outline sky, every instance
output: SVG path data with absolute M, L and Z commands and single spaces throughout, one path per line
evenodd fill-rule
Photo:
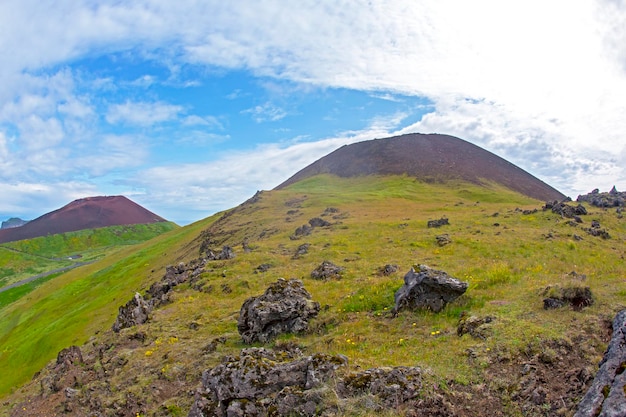
M 0 10 L 0 220 L 16 217 L 33 219 L 79 198 L 100 195 L 124 195 L 165 218 L 183 225 L 240 204 L 256 192 L 273 188 L 304 167 L 345 144 L 408 133 L 442 133 L 460 137 L 507 159 L 573 198 L 594 188 L 626 190 L 626 0 L 567 1 L 363 0 L 238 1 L 158 0 L 2 0 Z

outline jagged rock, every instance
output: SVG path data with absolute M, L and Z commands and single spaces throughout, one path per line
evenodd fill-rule
M 257 273 L 261 272 L 259 273 L 267 272 L 272 266 L 271 264 L 265 263 L 256 267 L 254 272 Z
M 57 367 L 67 368 L 71 365 L 78 365 L 83 363 L 83 358 L 81 350 L 78 346 L 73 345 L 68 348 L 62 350 L 58 353 L 56 363 Z
M 312 231 L 312 227 L 308 225 L 303 225 L 295 229 L 294 236 L 296 237 L 305 236 L 310 235 L 310 234 Z
M 307 254 L 310 246 L 310 244 L 306 243 L 303 244 L 298 246 L 298 247 L 292 258 L 292 259 L 296 259 L 303 255 Z
M 319 280 L 340 279 L 344 270 L 344 268 L 338 266 L 328 261 L 323 261 L 315 270 L 311 272 L 311 278 Z
M 470 316 L 466 313 L 462 314 L 457 327 L 457 335 L 460 336 L 467 334 L 475 338 L 484 340 L 491 335 L 492 327 L 491 323 L 496 319 L 491 316 L 482 317 Z
M 216 252 L 210 249 L 207 250 L 207 254 L 206 259 L 210 261 L 217 260 L 225 260 L 232 259 L 236 256 L 233 250 L 230 246 L 223 246 L 222 250 L 220 252 Z
M 433 228 L 440 227 L 444 225 L 449 225 L 449 222 L 447 218 L 443 217 L 441 219 L 435 220 L 429 220 L 427 223 L 427 227 L 429 228 Z
M 448 234 L 444 234 L 440 235 L 437 235 L 436 238 L 437 244 L 441 247 L 442 247 L 448 244 L 452 243 L 452 241 Z
M 388 276 L 392 274 L 397 272 L 399 269 L 398 265 L 392 264 L 388 264 L 384 266 L 379 268 L 378 273 L 380 275 L 384 276 Z
M 119 312 L 116 320 L 112 328 L 114 332 L 118 332 L 122 329 L 145 323 L 148 319 L 151 307 L 138 292 L 136 293 L 133 299 L 123 306 L 119 307 Z
M 316 316 L 320 310 L 320 303 L 312 301 L 311 296 L 304 287 L 302 281 L 296 279 L 286 280 L 281 278 L 273 284 L 261 296 L 248 298 L 244 303 L 240 311 L 238 322 L 238 329 L 245 343 L 252 343 L 257 342 L 266 343 L 281 333 L 300 333 L 307 330 L 309 319 Z
M 586 228 L 582 230 L 584 230 L 589 234 L 596 237 L 600 237 L 603 239 L 610 239 L 610 234 L 604 229 L 602 229 L 598 227 L 592 227 L 590 228 Z
M 452 277 L 445 272 L 432 269 L 425 265 L 417 265 L 417 271 L 413 268 L 404 276 L 404 284 L 395 294 L 395 302 L 394 313 L 397 314 L 400 310 L 405 308 L 412 309 L 429 309 L 435 312 L 439 312 L 444 308 L 446 304 L 461 296 L 468 288 L 468 283 L 464 282 Z
M 354 397 L 365 395 L 370 395 L 376 398 L 380 404 L 378 408 L 379 411 L 384 408 L 394 408 L 399 406 L 418 397 L 421 388 L 422 374 L 422 370 L 417 367 L 395 367 L 391 368 L 377 368 L 371 369 L 361 372 L 353 373 L 341 379 L 337 384 L 337 392 L 341 398 Z
M 577 216 L 584 215 L 588 214 L 586 208 L 580 204 L 574 206 L 568 205 L 565 201 L 559 202 L 556 201 L 552 202 L 547 202 L 544 207 L 544 210 L 551 209 L 552 212 L 560 215 L 566 218 L 574 218 Z
M 578 202 L 586 202 L 594 206 L 599 207 L 622 207 L 626 205 L 626 192 L 618 192 L 614 185 L 613 187 L 608 193 L 606 192 L 600 193 L 598 189 L 594 189 L 591 193 L 584 195 L 579 195 L 577 199 Z
M 571 305 L 574 310 L 580 310 L 585 307 L 592 305 L 594 302 L 593 296 L 589 287 L 572 286 L 568 287 L 550 286 L 543 291 L 543 295 L 547 297 L 544 300 L 544 309 L 554 309 L 562 307 L 566 305 Z
M 613 320 L 613 333 L 606 352 L 599 366 L 599 370 L 591 386 L 579 404 L 574 417 L 622 417 L 626 415 L 626 398 L 625 394 L 626 378 L 625 366 L 626 362 L 626 310 L 621 310 Z
M 309 224 L 310 224 L 312 228 L 319 227 L 326 227 L 331 225 L 331 223 L 325 220 L 318 217 L 317 217 L 309 220 Z
M 295 410 L 287 409 L 285 414 L 278 412 L 278 400 L 284 400 L 287 395 L 317 388 L 331 379 L 338 368 L 347 364 L 347 359 L 342 356 L 333 356 L 322 354 L 317 354 L 297 359 L 285 352 L 277 352 L 262 348 L 242 349 L 240 356 L 227 358 L 223 363 L 212 369 L 204 371 L 202 375 L 202 386 L 198 391 L 188 417 L 213 416 L 266 416 L 271 409 L 279 415 L 293 415 Z

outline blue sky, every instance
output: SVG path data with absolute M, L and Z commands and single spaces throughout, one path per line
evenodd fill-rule
M 278 0 L 229 2 L 180 0 L 96 1 L 52 1 L 7 0 L 0 4 L 0 161 L 0 221 L 13 216 L 31 219 L 85 196 L 122 194 L 167 218 L 183 225 L 240 203 L 259 189 L 271 189 L 303 167 L 344 144 L 412 132 L 453 134 L 506 158 L 573 197 L 596 187 L 626 189 L 626 3 L 622 0 L 524 2 L 465 1 L 303 1 L 293 5 Z

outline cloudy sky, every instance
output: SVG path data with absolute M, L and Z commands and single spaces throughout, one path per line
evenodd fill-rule
M 162 0 L 2 0 L 0 10 L 0 221 L 16 215 L 29 220 L 84 196 L 123 194 L 168 219 L 185 224 L 240 203 L 260 189 L 271 189 L 303 167 L 344 144 L 410 132 L 454 134 L 498 154 L 575 198 L 593 188 L 626 187 L 626 0 L 569 1 L 325 0 L 289 2 L 277 0 L 232 1 Z

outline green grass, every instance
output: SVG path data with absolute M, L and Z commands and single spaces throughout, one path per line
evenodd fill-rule
M 142 331 L 148 335 L 144 346 L 123 351 L 129 368 L 141 371 L 111 375 L 111 384 L 139 391 L 160 378 L 178 378 L 175 369 L 188 369 L 184 381 L 192 391 L 199 382 L 201 371 L 218 363 L 222 355 L 235 354 L 244 346 L 237 332 L 237 314 L 246 298 L 263 293 L 269 284 L 280 278 L 301 278 L 310 294 L 324 307 L 311 325 L 313 334 L 282 336 L 279 341 L 296 341 L 308 351 L 348 355 L 351 366 L 418 365 L 430 369 L 438 378 L 466 384 L 482 381 L 483 359 L 492 351 L 518 355 L 543 340 L 569 337 L 581 327 L 591 326 L 626 305 L 623 261 L 625 226 L 614 212 L 590 208 L 585 220 L 598 219 L 614 238 L 610 240 L 595 238 L 565 223 L 558 215 L 541 211 L 525 217 L 518 209 L 540 208 L 543 203 L 495 186 L 484 188 L 469 184 L 425 184 L 408 177 L 370 177 L 351 179 L 317 176 L 278 191 L 264 192 L 259 203 L 239 207 L 217 222 L 211 237 L 236 249 L 236 259 L 211 263 L 201 278 L 213 291 L 201 293 L 184 284 L 175 288 L 170 305 L 154 311 L 148 323 L 114 336 L 109 330 L 120 306 L 163 276 L 165 266 L 198 257 L 199 233 L 211 226 L 220 215 L 179 229 L 85 267 L 81 273 L 73 271 L 40 285 L 31 294 L 0 310 L 0 393 L 7 394 L 26 381 L 65 346 L 83 343 L 98 330 L 97 340 L 115 345 L 124 341 L 131 332 Z M 414 264 L 426 264 L 470 283 L 467 293 L 440 313 L 403 311 L 393 319 L 389 313 L 394 305 L 394 293 L 403 283 L 403 276 Z M 565 282 L 570 271 L 588 275 L 584 285 L 590 286 L 598 302 L 581 312 L 543 310 L 541 291 L 549 285 Z M 456 334 L 458 319 L 463 310 L 477 316 L 494 315 L 493 335 L 486 341 Z M 291 241 L 295 228 L 320 215 L 330 206 L 340 211 L 323 217 L 334 225 L 313 230 L 311 235 Z M 346 269 L 341 279 L 322 281 L 310 279 L 310 272 L 326 259 Z M 214 355 L 200 354 L 208 342 L 221 335 L 227 340 Z M 400 272 L 387 277 L 379 276 L 378 268 L 390 263 L 400 265 Z M 451 225 L 429 230 L 426 221 L 446 215 Z M 293 260 L 295 249 L 302 243 L 310 243 L 309 253 Z M 446 232 L 453 243 L 439 248 L 435 236 Z M 466 361 L 468 348 L 478 354 L 477 365 Z M 273 265 L 266 273 L 253 273 L 260 263 Z M 245 239 L 255 250 L 245 254 L 240 247 Z M 584 241 L 573 241 L 572 233 L 583 235 Z M 189 404 L 187 397 L 176 397 L 184 407 Z
M 115 226 L 71 232 L 0 244 L 0 288 L 35 275 L 76 264 L 78 262 L 89 262 L 102 258 L 123 246 L 132 245 L 145 241 L 177 227 L 173 222 L 158 222 L 150 224 Z M 81 256 L 73 260 L 68 258 L 75 255 Z

